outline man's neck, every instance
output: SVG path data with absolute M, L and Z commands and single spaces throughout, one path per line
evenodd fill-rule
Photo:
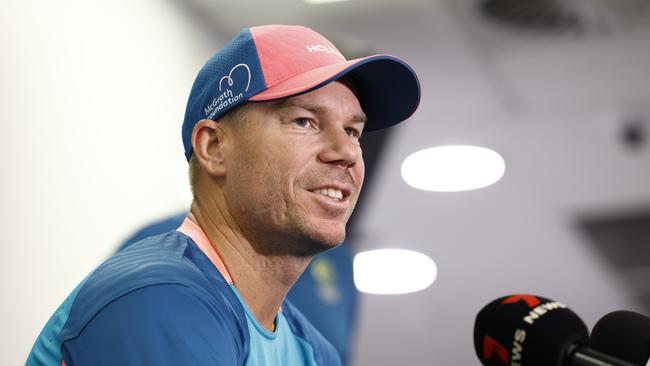
M 254 248 L 231 219 L 222 215 L 223 210 L 207 210 L 194 200 L 188 218 L 201 227 L 226 266 L 235 286 L 246 304 L 255 316 L 258 322 L 267 330 L 274 331 L 276 315 L 289 290 L 307 266 L 311 258 L 298 258 L 294 256 L 267 256 L 257 253 Z

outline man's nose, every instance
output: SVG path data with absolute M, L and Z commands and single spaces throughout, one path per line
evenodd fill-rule
M 320 160 L 326 163 L 332 163 L 341 165 L 347 167 L 351 167 L 358 163 L 362 153 L 358 139 L 352 136 L 348 135 L 344 129 L 337 131 L 332 131 L 325 136 L 326 139 L 325 146 L 322 150 L 319 155 Z

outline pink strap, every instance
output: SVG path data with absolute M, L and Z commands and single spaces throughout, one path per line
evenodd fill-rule
M 181 226 L 176 230 L 190 237 L 207 257 L 208 257 L 228 283 L 232 285 L 233 283 L 232 279 L 222 260 L 206 235 L 202 228 L 188 218 L 185 218 Z

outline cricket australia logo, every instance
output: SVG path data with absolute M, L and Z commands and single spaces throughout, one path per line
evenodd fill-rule
M 251 72 L 248 65 L 242 63 L 234 66 L 227 75 L 220 78 L 219 83 L 219 95 L 212 99 L 209 105 L 205 106 L 204 109 L 205 118 L 211 119 L 220 111 L 243 98 L 243 93 L 249 90 L 251 79 Z M 245 88 L 243 82 L 245 79 Z

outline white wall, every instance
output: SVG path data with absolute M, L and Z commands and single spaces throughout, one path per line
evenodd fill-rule
M 78 281 L 115 249 L 118 243 L 144 222 L 187 206 L 190 200 L 180 133 L 185 104 L 194 76 L 210 52 L 219 48 L 220 44 L 213 45 L 180 15 L 174 4 L 166 1 L 59 2 L 12 0 L 4 2 L 0 16 L 0 158 L 3 174 L 1 185 L 0 276 L 0 322 L 5 330 L 0 335 L 3 351 L 0 356 L 0 364 L 9 365 L 23 364 L 35 338 L 47 319 Z

